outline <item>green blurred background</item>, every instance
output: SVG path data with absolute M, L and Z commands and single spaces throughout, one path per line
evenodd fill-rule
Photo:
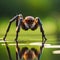
M 14 16 L 18 14 L 22 13 L 24 17 L 30 15 L 36 17 L 37 16 L 41 18 L 43 24 L 44 30 L 48 40 L 47 39 L 47 43 L 55 44 L 59 44 L 60 46 L 60 0 L 0 0 L 0 38 L 4 38 L 3 37 L 5 33 L 10 19 Z M 22 37 L 19 37 L 19 41 L 20 39 L 26 41 L 28 39 L 31 43 L 32 38 L 34 42 L 35 41 L 39 41 L 37 42 L 41 41 L 39 40 L 41 36 L 40 31 L 39 33 L 39 29 L 37 29 L 37 30 L 33 32 L 30 30 L 26 32 L 22 30 L 21 29 L 21 33 L 18 34 Z M 56 49 L 44 49 L 44 54 L 43 52 L 42 60 L 57 60 L 58 57 L 59 59 L 60 60 L 60 55 L 53 55 L 52 52 L 54 50 L 58 50 Z M 7 37 L 7 40 L 14 40 L 15 34 L 15 21 L 12 25 Z M 5 50 L 7 49 L 4 50 L 5 47 L 2 47 L 1 44 L 3 43 L 0 43 L 0 60 L 5 60 L 3 59 L 8 60 L 6 55 L 7 55 Z M 9 47 L 11 48 L 11 52 L 14 51 L 13 47 Z M 16 53 L 11 54 L 14 56 L 16 56 L 14 54 Z M 14 57 L 13 60 L 15 59 Z M 45 55 L 46 54 L 48 55 Z

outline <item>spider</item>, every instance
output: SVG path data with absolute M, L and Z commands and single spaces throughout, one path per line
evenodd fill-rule
M 18 43 L 17 38 L 18 40 L 18 33 L 20 32 L 20 28 L 22 28 L 22 29 L 27 31 L 27 30 L 31 29 L 33 31 L 37 29 L 39 26 L 40 28 L 40 30 L 42 34 L 42 45 L 44 41 L 45 42 L 47 40 L 45 36 L 44 32 L 41 21 L 39 17 L 34 18 L 33 16 L 26 16 L 24 19 L 22 14 L 17 14 L 19 15 L 14 16 L 10 21 L 7 29 L 5 34 L 3 38 L 4 42 L 5 40 L 6 42 L 7 33 L 9 32 L 10 27 L 12 23 L 12 22 L 16 21 L 16 35 L 15 39 L 16 45 L 16 58 L 17 56 L 16 60 L 18 60 L 18 57 L 17 57 L 19 50 Z M 7 50 L 10 55 L 8 47 Z M 7 44 L 5 41 L 6 46 Z M 10 60 L 11 60 L 11 59 L 10 58 Z
M 20 27 L 25 30 L 31 29 L 32 30 L 36 30 L 38 27 L 39 26 L 42 33 L 42 37 L 46 40 L 46 39 L 42 25 L 41 21 L 39 17 L 34 18 L 33 16 L 28 16 L 24 18 L 23 18 L 22 14 L 21 14 L 14 16 L 10 21 L 8 27 L 6 31 L 6 35 L 5 33 L 3 40 L 5 40 L 8 32 L 9 32 L 10 27 L 12 22 L 14 22 L 16 19 L 16 36 L 15 40 L 17 40 L 18 36 L 18 32 L 20 31 Z

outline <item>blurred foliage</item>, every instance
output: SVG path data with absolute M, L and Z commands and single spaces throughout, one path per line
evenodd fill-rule
M 60 0 L 0 0 L 0 16 L 11 16 L 21 13 L 24 15 L 29 15 L 38 16 L 42 16 L 40 17 L 44 16 L 43 17 L 48 15 L 52 13 L 53 11 L 53 13 L 56 12 L 60 12 Z

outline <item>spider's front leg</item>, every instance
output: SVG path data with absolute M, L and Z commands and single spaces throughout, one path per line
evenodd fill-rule
M 36 17 L 36 20 L 38 20 L 38 25 L 39 23 L 40 30 L 42 34 L 42 43 L 45 43 L 47 39 L 44 32 L 41 21 L 39 17 Z
M 9 60 L 12 60 L 11 53 L 10 55 L 10 50 L 7 43 L 5 39 L 6 39 L 7 34 L 10 28 L 12 22 L 15 21 L 16 17 L 17 19 L 17 15 L 10 20 L 10 21 L 7 29 L 3 39 L 5 43 L 8 54 L 9 58 Z
M 18 16 L 19 15 L 14 16 L 10 21 L 8 27 L 4 36 L 3 39 L 4 41 L 6 39 L 7 33 L 8 33 L 12 22 L 16 20 Z

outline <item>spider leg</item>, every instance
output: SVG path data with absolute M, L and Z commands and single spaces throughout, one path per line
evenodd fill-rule
M 5 42 L 6 48 L 8 53 L 9 59 L 9 60 L 13 60 L 12 59 L 9 47 L 8 46 L 7 42 Z
M 40 60 L 40 56 L 41 57 L 44 46 L 45 42 L 46 42 L 46 40 L 42 42 L 42 46 L 40 47 L 40 51 L 38 55 L 38 60 Z
M 19 15 L 14 16 L 10 21 L 8 27 L 4 36 L 3 39 L 4 41 L 6 39 L 7 33 L 8 33 L 12 22 L 16 20 L 18 16 Z
M 15 40 L 16 44 L 16 60 L 18 60 L 18 54 L 20 59 L 20 47 L 19 49 L 17 38 L 18 40 L 18 34 L 20 30 L 20 27 L 22 19 L 19 20 L 15 22 L 19 24 L 16 25 L 16 36 Z
M 7 43 L 5 39 L 6 39 L 7 34 L 10 28 L 12 22 L 16 20 L 15 19 L 18 17 L 16 16 L 12 18 L 9 23 L 8 27 L 6 31 L 6 33 L 3 39 L 5 43 L 8 54 L 9 58 L 9 60 L 13 60 L 12 59 L 11 55 L 10 50 Z
M 40 51 L 38 56 L 38 60 L 40 60 L 41 54 L 42 56 L 42 51 L 44 47 L 44 45 L 47 39 L 46 38 L 44 32 L 41 21 L 39 17 L 36 17 L 37 21 L 38 19 L 38 25 L 39 23 L 40 30 L 42 34 L 42 46 L 40 47 Z
M 42 43 L 42 46 L 40 47 L 40 51 L 38 55 L 38 60 L 40 60 L 40 56 L 41 57 L 44 46 L 45 43 Z
M 37 17 L 39 26 L 40 28 L 40 30 L 42 34 L 42 43 L 45 43 L 47 39 L 44 33 L 44 32 L 41 21 L 39 17 Z

